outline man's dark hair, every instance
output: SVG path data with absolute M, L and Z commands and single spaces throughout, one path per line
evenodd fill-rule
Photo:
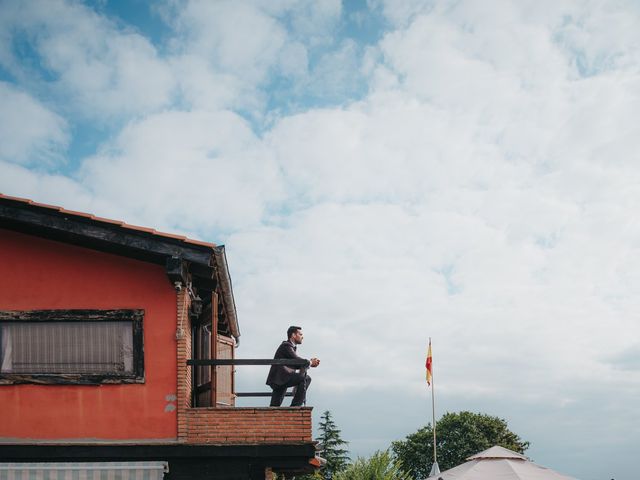
M 297 331 L 302 329 L 302 327 L 296 326 L 290 326 L 287 331 L 287 339 L 289 339 L 290 338 L 292 334 L 296 333 Z

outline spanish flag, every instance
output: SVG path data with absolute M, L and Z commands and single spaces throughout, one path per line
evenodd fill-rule
M 427 384 L 431 386 L 432 378 L 432 358 L 431 339 L 429 339 L 428 351 L 426 361 L 426 376 Z

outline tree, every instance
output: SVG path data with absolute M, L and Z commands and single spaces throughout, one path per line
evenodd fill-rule
M 319 425 L 319 435 L 316 439 L 319 443 L 320 451 L 319 455 L 327 461 L 322 471 L 323 478 L 327 480 L 331 480 L 336 473 L 344 469 L 349 463 L 348 449 L 344 448 L 348 443 L 341 438 L 341 430 L 338 429 L 332 418 L 330 411 L 326 410 L 322 415 Z
M 393 459 L 389 451 L 377 451 L 369 459 L 359 458 L 351 465 L 344 470 L 336 474 L 332 480 L 412 480 L 410 476 L 403 470 L 400 462 Z
M 464 411 L 457 413 L 445 413 L 437 423 L 437 456 L 439 467 L 443 471 L 463 463 L 467 457 L 496 445 L 499 445 L 522 454 L 529 446 L 529 442 L 521 440 L 519 436 L 508 429 L 507 422 L 503 419 L 483 414 Z M 392 449 L 396 457 L 415 478 L 427 478 L 433 463 L 433 430 L 430 423 L 416 432 L 407 436 L 404 441 L 397 441 L 392 443 Z
M 318 425 L 319 435 L 316 439 L 319 445 L 319 455 L 326 460 L 326 463 L 319 472 L 311 475 L 305 475 L 301 477 L 295 477 L 301 480 L 329 480 L 333 479 L 336 473 L 346 468 L 350 460 L 348 454 L 348 450 L 344 448 L 348 443 L 341 438 L 341 431 L 336 425 L 332 418 L 330 411 L 326 410 L 322 415 Z

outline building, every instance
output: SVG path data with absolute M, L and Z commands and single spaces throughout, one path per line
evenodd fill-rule
M 274 472 L 310 472 L 318 465 L 312 434 L 312 408 L 241 408 L 235 406 L 234 364 L 240 333 L 224 247 L 0 194 L 0 420 L 0 479 L 74 480 L 151 479 L 270 479 Z M 202 359 L 227 360 L 225 365 L 192 366 L 187 363 Z

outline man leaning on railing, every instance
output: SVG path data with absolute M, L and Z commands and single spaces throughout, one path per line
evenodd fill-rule
M 273 389 L 270 406 L 275 407 L 281 406 L 288 387 L 295 387 L 295 393 L 291 405 L 292 407 L 304 405 L 306 398 L 306 392 L 312 379 L 307 374 L 307 367 L 316 367 L 320 364 L 320 360 L 314 357 L 309 360 L 303 359 L 296 354 L 297 345 L 303 344 L 303 334 L 300 327 L 296 326 L 290 326 L 287 331 L 287 336 L 288 340 L 284 340 L 275 352 L 274 359 L 292 359 L 305 360 L 306 364 L 298 370 L 289 366 L 277 365 L 272 365 L 265 383 Z

